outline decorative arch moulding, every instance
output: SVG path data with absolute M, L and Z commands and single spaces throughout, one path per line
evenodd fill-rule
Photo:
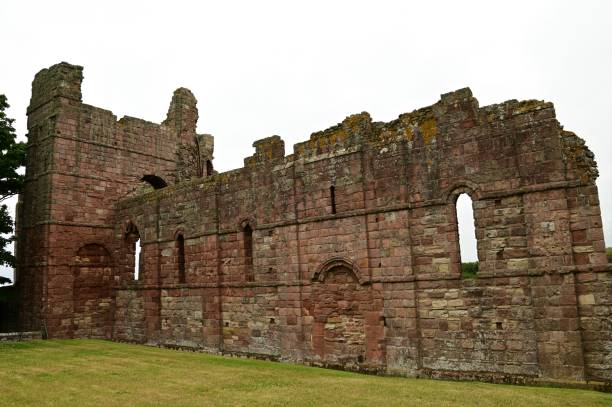
M 335 256 L 325 261 L 317 268 L 312 277 L 312 281 L 324 282 L 326 277 L 329 272 L 333 271 L 333 269 L 341 267 L 346 269 L 350 271 L 356 278 L 360 285 L 364 285 L 368 283 L 369 279 L 364 277 L 360 269 L 357 264 L 349 259 L 343 257 Z

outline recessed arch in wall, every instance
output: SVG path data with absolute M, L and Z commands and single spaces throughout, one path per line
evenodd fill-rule
M 80 247 L 77 251 L 76 256 L 74 260 L 74 264 L 79 265 L 104 264 L 112 265 L 112 257 L 110 253 L 103 244 L 96 243 L 89 243 Z
M 167 187 L 167 182 L 162 178 L 156 175 L 151 174 L 147 174 L 142 177 L 141 180 L 142 181 L 146 182 L 151 185 L 154 189 L 161 189 Z
M 384 352 L 380 352 L 378 345 L 384 336 L 382 301 L 375 301 L 381 298 L 380 293 L 373 289 L 372 285 L 368 284 L 356 263 L 344 257 L 331 257 L 322 263 L 316 270 L 312 277 L 311 300 L 308 305 L 309 313 L 314 317 L 311 340 L 311 347 L 315 360 L 329 366 L 341 366 L 354 370 L 363 364 L 376 363 L 384 359 Z

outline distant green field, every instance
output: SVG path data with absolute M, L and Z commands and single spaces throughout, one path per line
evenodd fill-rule
M 612 262 L 612 247 L 608 247 L 606 250 L 608 258 L 608 261 L 611 262 Z
M 612 406 L 612 395 L 593 391 L 489 384 L 474 382 L 455 382 L 373 376 L 287 364 L 225 357 L 93 340 L 55 340 L 20 343 L 0 344 L 0 406 L 294 406 L 565 406 Z
M 477 261 L 475 262 L 465 262 L 461 263 L 461 277 L 470 279 L 471 278 L 476 278 L 479 268 L 479 262 Z

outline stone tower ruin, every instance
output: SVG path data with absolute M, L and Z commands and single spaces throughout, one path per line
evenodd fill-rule
M 357 114 L 295 146 L 287 156 L 283 140 L 278 135 L 254 142 L 255 154 L 245 159 L 243 168 L 217 174 L 213 167 L 213 136 L 196 133 L 198 114 L 195 96 L 183 87 L 174 92 L 166 118 L 160 125 L 131 117 L 118 118 L 110 111 L 84 104 L 81 97 L 82 67 L 61 63 L 39 72 L 34 79 L 28 115 L 28 159 L 25 185 L 18 204 L 17 279 L 22 329 L 42 330 L 54 338 L 99 338 L 256 356 L 331 367 L 412 376 L 450 377 L 515 382 L 557 381 L 561 382 L 612 381 L 612 268 L 606 258 L 596 183 L 597 170 L 594 158 L 582 140 L 558 124 L 552 103 L 531 100 L 480 107 L 468 88 L 445 94 L 434 105 L 403 114 L 389 123 L 374 122 L 367 113 Z M 463 192 L 472 198 L 480 269 L 476 278 L 462 278 L 455 201 Z

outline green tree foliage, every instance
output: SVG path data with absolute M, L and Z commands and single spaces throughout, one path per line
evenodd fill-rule
M 18 193 L 24 181 L 24 176 L 17 173 L 19 168 L 25 165 L 26 146 L 25 143 L 16 141 L 16 134 L 13 125 L 14 120 L 7 117 L 5 111 L 9 106 L 5 95 L 0 94 L 0 202 Z M 0 265 L 14 266 L 14 256 L 7 250 L 7 246 L 15 237 L 11 235 L 13 232 L 13 221 L 10 216 L 6 204 L 2 204 L 0 208 Z M 0 279 L 0 284 L 7 282 Z

